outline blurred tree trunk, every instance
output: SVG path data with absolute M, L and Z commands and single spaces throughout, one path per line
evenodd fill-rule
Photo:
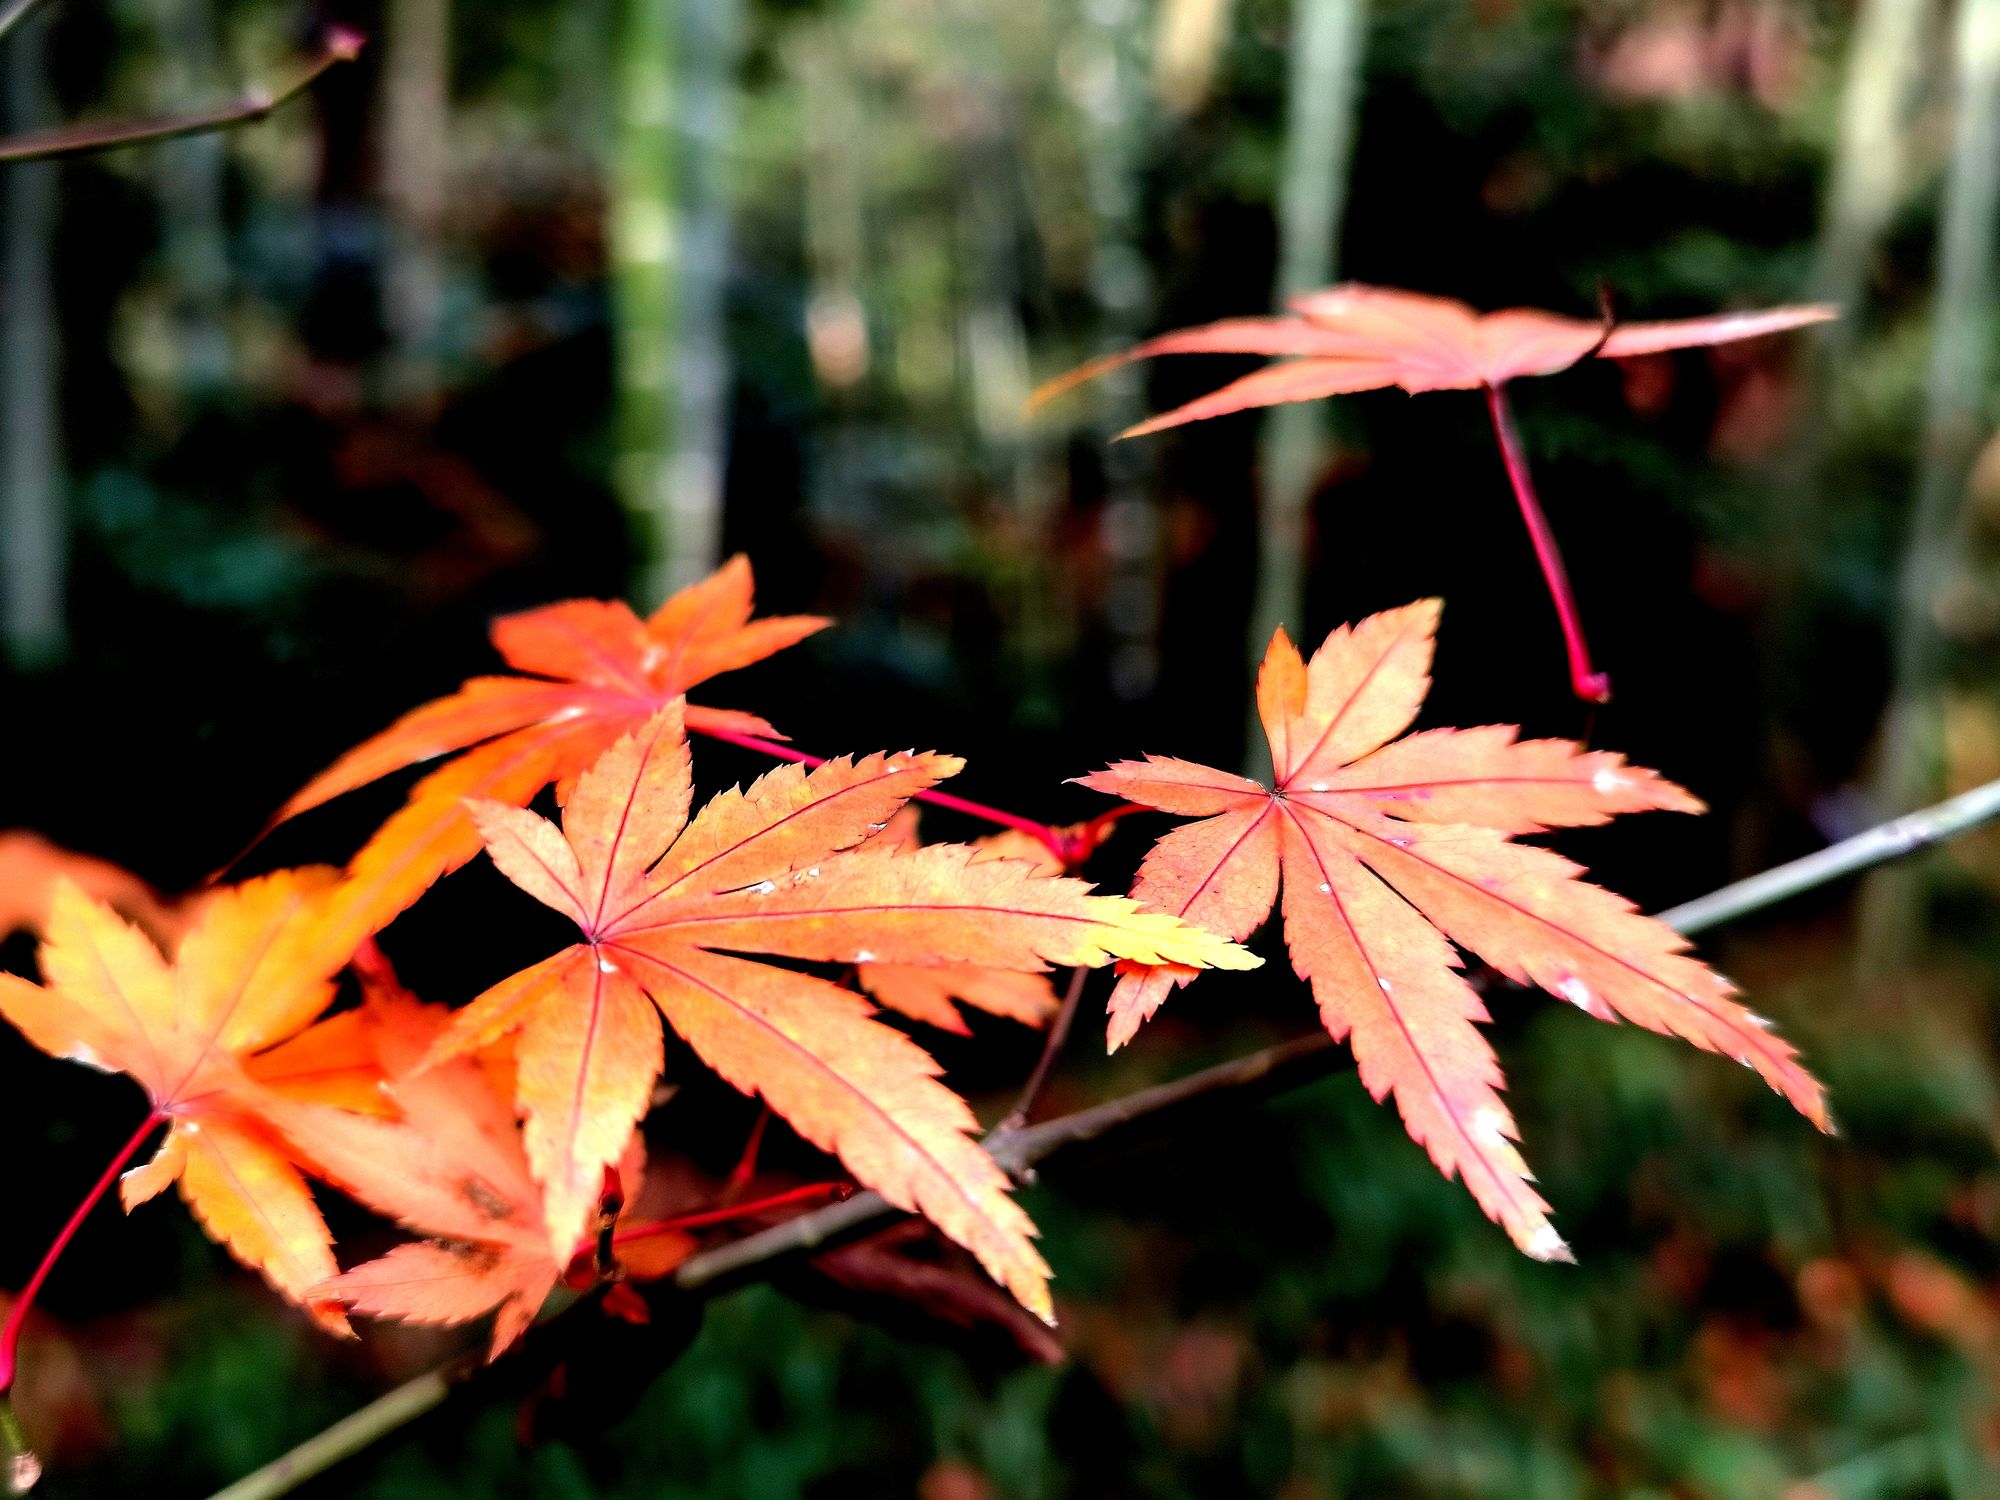
M 1337 243 L 1346 197 L 1360 91 L 1367 16 L 1366 0 L 1296 0 L 1290 54 L 1286 126 L 1278 208 L 1280 248 L 1274 300 L 1280 312 L 1295 295 L 1327 285 L 1333 278 Z M 1247 645 L 1254 670 L 1275 630 L 1284 624 L 1296 633 L 1303 629 L 1310 502 L 1316 479 L 1326 463 L 1325 402 L 1283 404 L 1266 412 L 1259 449 L 1261 515 L 1258 580 Z M 1269 772 L 1269 752 L 1253 710 L 1246 734 L 1246 764 L 1254 776 Z
M 4 268 L 0 271 L 0 467 L 0 560 L 4 560 L 4 630 L 7 655 L 18 666 L 36 666 L 57 659 L 65 647 L 66 524 L 59 467 L 58 376 L 52 265 L 58 167 L 50 163 L 26 163 L 0 169 L 4 179 Z M 48 15 L 36 14 L 20 24 L 3 48 L 6 128 L 17 132 L 47 123 L 46 59 Z
M 1225 45 L 1235 0 L 1162 0 L 1158 8 L 1153 50 L 1153 74 L 1155 88 L 1163 108 L 1178 118 L 1197 112 L 1209 97 Z
M 1147 136 L 1145 76 L 1140 42 L 1142 14 L 1135 0 L 1100 0 L 1082 7 L 1081 63 L 1070 81 L 1083 122 L 1086 186 L 1092 221 L 1091 288 L 1099 310 L 1098 337 L 1103 352 L 1127 347 L 1138 339 L 1152 294 L 1151 278 L 1140 240 L 1142 154 Z M 1158 676 L 1161 602 L 1160 522 L 1146 481 L 1146 444 L 1108 442 L 1109 437 L 1143 416 L 1143 376 L 1139 366 L 1126 366 L 1096 382 L 1092 419 L 1102 438 L 1105 490 L 1100 534 L 1106 565 L 1106 622 L 1112 642 L 1108 684 L 1115 698 L 1130 701 L 1150 693 Z
M 721 555 L 732 370 L 727 333 L 727 305 L 732 233 L 730 156 L 735 134 L 737 75 L 741 48 L 742 0 L 684 0 L 679 117 L 684 178 L 678 329 L 677 398 L 666 468 L 672 519 L 663 575 L 656 588 L 662 594 L 697 580 L 719 563 Z
M 1858 308 L 1884 232 L 1905 193 L 1908 135 L 1925 19 L 1933 10 L 1927 0 L 1860 0 L 1850 43 L 1825 207 L 1813 263 L 1811 291 L 1814 299 L 1835 303 L 1849 315 Z M 1853 338 L 1852 317 L 1833 327 L 1823 349 Z
M 632 522 L 638 555 L 637 594 L 648 605 L 714 567 L 720 553 L 729 371 L 724 317 L 729 236 L 728 152 L 732 136 L 742 0 L 624 0 L 619 33 L 618 110 L 612 216 L 618 379 L 617 483 Z
M 610 217 L 617 389 L 615 481 L 632 528 L 636 567 L 634 591 L 644 605 L 659 602 L 676 550 L 670 467 L 670 448 L 678 403 L 673 381 L 680 237 L 676 181 L 675 103 L 680 0 L 622 0 L 617 30 L 617 110 Z
M 1913 511 L 1899 576 L 1893 633 L 1894 682 L 1883 730 L 1877 779 L 1878 811 L 1884 816 L 1911 809 L 1942 782 L 1942 700 L 1950 653 L 1940 628 L 1940 608 L 1964 553 L 1964 498 L 1974 459 L 1991 429 L 1996 251 L 2000 251 L 2000 0 L 1960 0 L 1954 35 L 1952 152 L 1943 193 L 1921 452 Z M 1921 872 L 1904 870 L 1872 877 L 1864 896 L 1861 959 L 1866 972 L 1885 972 L 1915 953 L 1923 928 Z
M 581 161 L 599 163 L 606 157 L 614 139 L 615 100 L 605 81 L 617 75 L 616 53 L 619 0 L 566 0 L 557 15 L 555 37 L 556 66 L 559 82 L 560 118 L 554 123 L 568 150 Z
M 1910 194 L 1909 154 L 1931 0 L 1861 0 L 1848 46 L 1841 97 L 1809 287 L 1810 298 L 1839 307 L 1840 320 L 1814 331 L 1804 343 L 1799 431 L 1769 488 L 1761 538 L 1766 595 L 1757 636 L 1769 795 L 1747 798 L 1734 833 L 1739 867 L 1758 868 L 1775 858 L 1779 821 L 1804 810 L 1817 794 L 1824 773 L 1798 729 L 1814 707 L 1802 699 L 1798 664 L 1813 651 L 1824 591 L 1814 569 L 1830 507 L 1834 458 L 1848 425 L 1845 385 L 1869 288 L 1890 222 Z
M 385 11 L 381 94 L 384 185 L 390 216 L 384 290 L 395 382 L 404 395 L 421 398 L 433 393 L 437 378 L 436 356 L 443 290 L 442 229 L 448 191 L 451 48 L 451 0 L 388 0 Z
M 855 401 L 874 367 L 873 332 L 864 298 L 868 252 L 870 121 L 844 18 L 829 15 L 797 28 L 788 39 L 787 54 L 793 75 L 791 85 L 803 102 L 804 158 L 804 227 L 808 285 L 804 327 L 822 414 L 811 477 L 810 510 L 816 524 L 830 533 L 880 534 L 877 487 L 860 481 L 862 442 L 851 419 Z M 882 310 L 884 338 L 908 337 L 891 308 Z
M 226 319 L 231 276 L 224 213 L 225 135 L 216 134 L 163 143 L 156 152 L 165 259 L 170 285 L 176 361 L 182 392 L 198 400 L 213 398 L 229 385 L 233 363 Z M 164 88 L 158 103 L 163 116 L 184 110 L 223 93 L 218 84 L 219 49 L 213 0 L 153 0 Z

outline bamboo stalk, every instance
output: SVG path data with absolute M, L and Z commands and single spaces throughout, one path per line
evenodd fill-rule
M 1285 135 L 1278 208 L 1280 251 L 1274 299 L 1280 313 L 1292 297 L 1325 286 L 1333 279 L 1340 226 L 1345 207 L 1361 85 L 1368 0 L 1295 0 Z M 1253 673 L 1279 626 L 1303 631 L 1310 501 L 1315 479 L 1324 467 L 1328 451 L 1322 403 L 1290 403 L 1266 412 L 1259 447 L 1259 556 L 1256 592 L 1246 645 Z M 1269 772 L 1269 753 L 1253 706 L 1247 722 L 1245 763 L 1249 775 L 1260 778 Z
M 1893 632 L 1894 686 L 1883 728 L 1876 785 L 1878 807 L 1896 813 L 1932 794 L 1942 778 L 1942 696 L 1951 655 L 1938 624 L 1937 608 L 1964 554 L 1964 500 L 1973 462 L 1992 425 L 1987 414 L 1995 323 L 1994 262 L 2000 251 L 2000 0 L 1961 0 L 1954 37 L 1954 137 L 1943 200 L 1922 446 L 1915 500 L 1899 575 Z M 1915 878 L 1898 872 L 1870 882 L 1863 904 L 1860 958 L 1864 972 L 1878 973 L 1897 967 L 1922 939 L 1922 890 Z

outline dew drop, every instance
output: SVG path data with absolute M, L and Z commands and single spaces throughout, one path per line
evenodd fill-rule
M 761 880 L 746 888 L 752 893 L 762 895 L 773 893 L 776 888 L 773 882 L 766 880 Z
M 876 955 L 870 950 L 863 949 L 856 952 L 853 962 L 860 964 L 866 964 L 876 962 Z
M 1592 778 L 1593 789 L 1601 794 L 1608 794 L 1631 785 L 1629 778 L 1620 775 L 1613 771 L 1607 769 L 1598 771 Z
M 618 966 L 607 957 L 600 954 L 596 962 L 600 973 L 611 974 L 619 972 Z
M 1319 894 L 1331 894 L 1331 883 L 1323 882 L 1318 885 Z
M 1405 849 L 1412 847 L 1415 840 L 1409 837 L 1392 837 L 1386 841 L 1394 847 Z
M 1381 990 L 1386 993 L 1393 993 L 1393 986 L 1388 978 L 1378 976 L 1377 983 Z
M 1310 790 L 1315 793 L 1323 793 L 1329 790 L 1328 785 L 1323 782 L 1315 782 L 1310 785 Z
M 1506 1140 L 1504 1115 L 1493 1106 L 1482 1106 L 1474 1113 L 1469 1132 L 1473 1140 L 1483 1148 L 1494 1149 L 1504 1146 Z

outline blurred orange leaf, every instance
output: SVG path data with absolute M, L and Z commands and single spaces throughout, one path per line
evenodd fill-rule
M 332 979 L 348 955 L 329 951 L 323 940 L 325 917 L 339 885 L 335 871 L 306 869 L 281 872 L 206 896 L 170 964 L 146 935 L 67 881 L 57 883 L 40 957 L 45 986 L 0 974 L 0 1012 L 41 1050 L 132 1076 L 169 1130 L 152 1161 L 126 1174 L 120 1192 L 128 1210 L 178 1181 L 182 1195 L 208 1232 L 290 1299 L 309 1305 L 325 1326 L 344 1332 L 345 1318 L 311 1290 L 335 1272 L 330 1235 L 299 1169 L 299 1155 L 269 1128 L 266 1117 L 273 1104 L 289 1096 L 379 1107 L 378 1074 L 345 1016 L 311 1026 L 333 997 Z

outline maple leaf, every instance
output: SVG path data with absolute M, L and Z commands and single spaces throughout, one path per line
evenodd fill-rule
M 1169 354 L 1232 354 L 1288 357 L 1180 407 L 1132 426 L 1118 436 L 1131 437 L 1246 409 L 1396 386 L 1411 393 L 1496 387 L 1516 378 L 1557 374 L 1587 357 L 1623 358 L 1754 338 L 1830 320 L 1839 314 L 1832 306 L 1811 305 L 1614 326 L 1521 307 L 1482 314 L 1462 301 L 1351 282 L 1294 298 L 1287 316 L 1235 318 L 1168 333 L 1079 367 L 1036 390 L 1030 404 L 1038 404 L 1128 362 Z
M 489 1358 L 497 1358 L 522 1336 L 568 1266 L 575 1245 L 556 1250 L 546 1235 L 541 1192 L 531 1177 L 502 1069 L 468 1056 L 421 1070 L 420 1065 L 451 1019 L 447 1007 L 424 1004 L 404 990 L 378 954 L 359 965 L 365 996 L 360 1015 L 398 1117 L 379 1120 L 321 1106 L 275 1105 L 270 1116 L 322 1176 L 371 1208 L 426 1238 L 398 1245 L 382 1256 L 319 1282 L 312 1292 L 364 1315 L 446 1327 L 493 1315 Z M 623 1169 L 634 1176 L 642 1168 L 634 1138 L 621 1151 Z
M 310 1306 L 323 1325 L 345 1331 L 339 1308 L 312 1298 L 311 1290 L 335 1271 L 329 1234 L 292 1151 L 266 1124 L 268 1109 L 285 1098 L 329 1100 L 353 1107 L 380 1108 L 379 1076 L 352 1020 L 342 1016 L 311 1026 L 333 997 L 332 978 L 346 958 L 321 942 L 325 914 L 338 889 L 336 871 L 304 868 L 271 874 L 203 897 L 171 964 L 142 932 L 67 881 L 58 881 L 40 955 L 44 986 L 0 973 L 0 1013 L 44 1052 L 127 1074 L 141 1085 L 168 1131 L 152 1161 L 124 1175 L 120 1193 L 128 1211 L 175 1183 L 204 1229 L 288 1298 Z
M 1537 984 L 1602 1020 L 1626 1019 L 1742 1060 L 1823 1130 L 1830 1127 L 1821 1087 L 1763 1021 L 1734 1002 L 1730 984 L 1688 954 L 1684 938 L 1613 893 L 1580 880 L 1581 868 L 1549 850 L 1513 842 L 1513 835 L 1602 823 L 1623 812 L 1702 809 L 1687 791 L 1616 756 L 1557 740 L 1518 741 L 1513 726 L 1431 730 L 1401 738 L 1426 696 L 1439 603 L 1425 600 L 1334 631 L 1307 664 L 1281 629 L 1274 637 L 1257 680 L 1257 704 L 1275 767 L 1273 786 L 1183 760 L 1149 757 L 1079 778 L 1094 789 L 1197 820 L 1165 834 L 1143 862 L 1133 892 L 1145 905 L 1241 940 L 1282 900 L 1284 934 L 1296 972 L 1310 984 L 1327 1031 L 1351 1044 L 1362 1080 L 1377 1101 L 1392 1093 L 1407 1129 L 1448 1178 L 1455 1174 L 1524 1251 L 1541 1258 L 1567 1257 L 1516 1147 L 1517 1127 L 1502 1101 L 1499 1063 L 1475 1025 L 1489 1016 L 1461 974 L 1457 943 L 1515 982 Z M 1193 970 L 1124 964 L 1109 1003 L 1109 1044 L 1115 1051 Z
M 614 746 L 575 783 L 561 826 L 497 801 L 474 804 L 474 816 L 496 865 L 520 887 L 578 923 L 585 941 L 502 982 L 459 1013 L 434 1056 L 443 1059 L 517 1031 L 518 1099 L 531 1169 L 543 1186 L 549 1234 L 558 1245 L 577 1235 L 607 1163 L 644 1110 L 662 1063 L 662 1018 L 725 1080 L 755 1096 L 896 1206 L 921 1213 L 970 1251 L 1031 1310 L 1048 1317 L 1047 1273 L 1001 1169 L 969 1136 L 975 1122 L 966 1104 L 937 1080 L 937 1064 L 905 1035 L 872 1019 L 865 1000 L 827 981 L 740 955 L 839 963 L 970 963 L 1035 972 L 1049 963 L 1100 965 L 1114 956 L 1198 966 L 1251 967 L 1258 961 L 1231 943 L 1014 860 L 981 860 L 965 845 L 883 852 L 862 847 L 911 796 L 960 769 L 958 759 L 932 754 L 878 754 L 807 769 L 788 765 L 712 800 L 692 818 L 689 755 L 678 701 Z
M 405 767 L 471 747 L 468 753 L 417 783 L 404 807 L 388 819 L 352 861 L 339 919 L 354 943 L 385 925 L 441 877 L 478 853 L 479 841 L 463 810 L 466 797 L 481 797 L 525 804 L 547 784 L 568 782 L 610 744 L 691 688 L 721 673 L 748 666 L 826 627 L 830 621 L 813 615 L 752 619 L 753 580 L 749 562 L 739 554 L 710 576 L 676 593 L 643 622 L 621 601 L 572 600 L 500 618 L 491 627 L 492 644 L 521 675 L 474 677 L 453 694 L 419 707 L 340 758 L 290 799 L 273 818 L 273 825 Z M 782 739 L 764 719 L 738 711 L 690 706 L 687 720 L 694 727 Z
M 856 965 L 856 984 L 884 1007 L 957 1036 L 971 1034 L 953 1001 L 1034 1027 L 1044 1026 L 1061 1004 L 1047 976 L 966 964 L 928 965 L 873 963 Z M 1045 842 L 1011 828 L 974 842 L 984 857 L 1019 859 L 1044 874 L 1059 875 L 1064 870 Z M 871 843 L 881 852 L 918 848 L 916 807 L 906 805 Z
M 1248 409 L 1397 386 L 1411 393 L 1482 389 L 1509 478 L 1562 628 L 1574 693 L 1588 702 L 1609 701 L 1609 677 L 1593 669 L 1566 571 L 1532 484 L 1503 388 L 1515 377 L 1555 374 L 1588 357 L 1622 358 L 1759 337 L 1833 319 L 1835 307 L 1814 305 L 1615 326 L 1520 308 L 1481 314 L 1460 301 L 1354 282 L 1293 298 L 1289 316 L 1237 318 L 1169 333 L 1089 363 L 1043 386 L 1029 399 L 1031 407 L 1114 368 L 1144 358 L 1170 354 L 1253 354 L 1285 357 L 1215 391 L 1123 431 L 1124 439 Z
M 169 900 L 138 876 L 108 861 L 64 848 L 27 829 L 0 830 L 0 939 L 22 930 L 41 933 L 48 918 L 56 885 L 64 879 L 135 921 L 164 946 L 177 941 L 189 918 L 189 903 Z

